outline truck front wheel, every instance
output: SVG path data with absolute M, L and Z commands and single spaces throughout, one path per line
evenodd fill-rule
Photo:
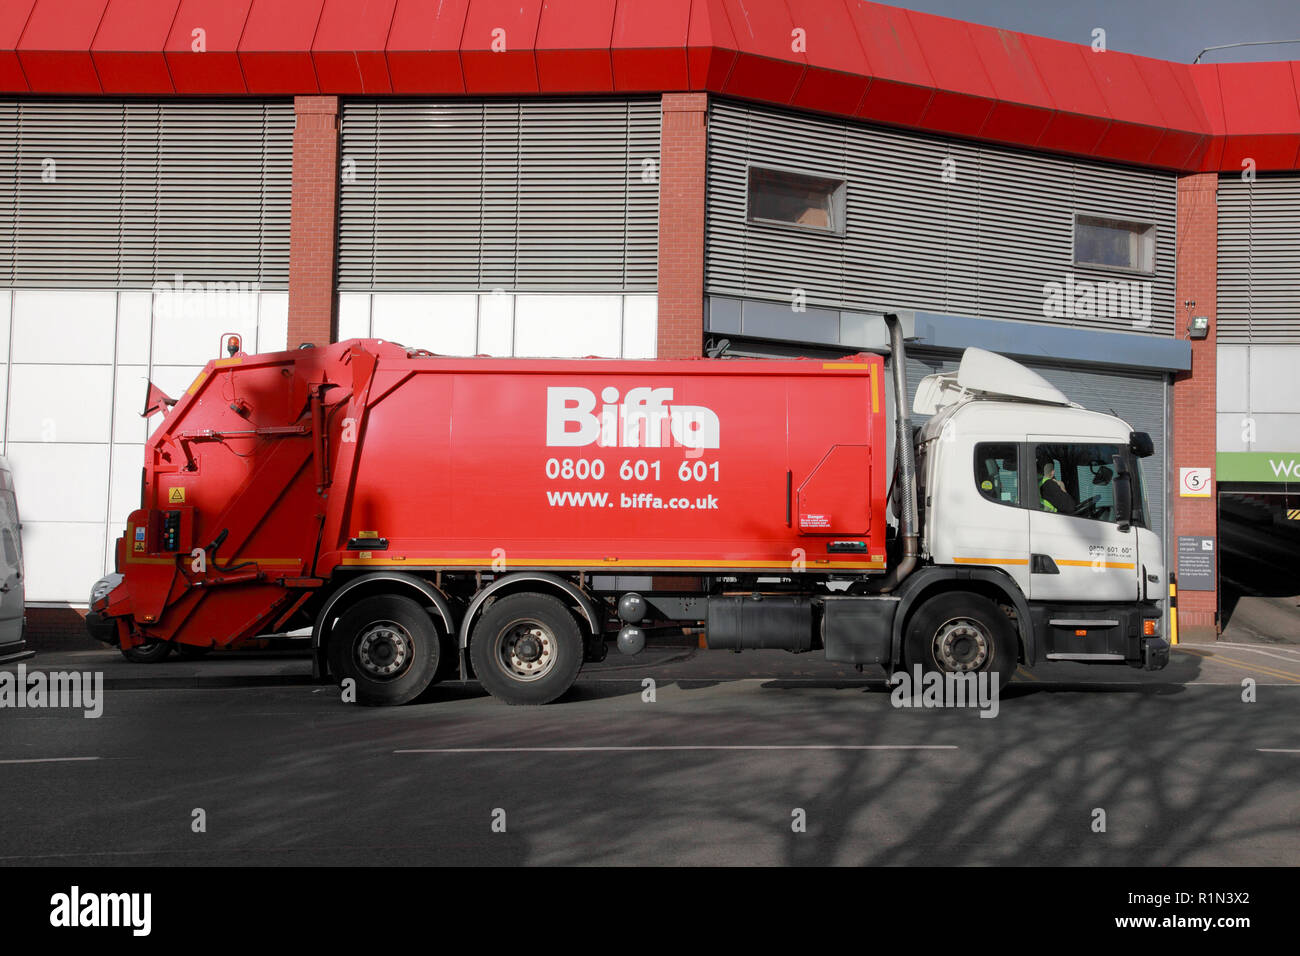
M 950 592 L 930 598 L 909 621 L 906 634 L 904 656 L 909 673 L 919 664 L 923 672 L 954 673 L 958 674 L 986 672 L 996 677 L 1000 690 L 1010 682 L 1018 663 L 1018 642 L 1012 622 L 991 600 L 972 592 Z
M 470 651 L 475 673 L 484 687 L 494 696 L 510 704 L 546 704 L 558 698 L 571 687 L 582 665 L 584 653 L 583 640 L 576 621 L 562 602 L 550 595 L 526 593 L 512 595 L 496 600 L 480 617 L 474 628 Z
M 393 595 L 378 595 L 362 599 L 344 612 L 331 632 L 328 649 L 331 671 L 341 682 L 348 679 L 355 681 L 357 703 L 374 706 L 401 705 L 414 699 L 432 684 L 438 669 L 441 655 L 439 634 L 428 614 L 411 598 Z

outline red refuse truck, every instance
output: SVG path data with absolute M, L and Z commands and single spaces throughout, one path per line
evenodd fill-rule
M 709 648 L 822 649 L 831 660 L 999 675 L 1057 653 L 1055 611 L 1034 607 L 1017 565 L 940 559 L 924 551 L 915 454 L 935 465 L 930 438 L 913 433 L 902 401 L 892 423 L 887 417 L 883 360 L 877 354 L 822 360 L 536 360 L 443 357 L 380 340 L 352 340 L 320 348 L 223 358 L 209 363 L 175 402 L 151 386 L 148 411 L 165 413 L 146 446 L 141 501 L 116 546 L 116 570 L 93 586 L 87 622 L 92 634 L 142 661 L 176 647 L 213 648 L 310 625 L 317 674 L 350 683 L 362 703 L 397 704 L 412 700 L 438 679 L 474 677 L 495 696 L 512 703 L 549 703 L 570 688 L 584 662 L 603 659 L 608 645 L 637 654 L 657 628 L 703 625 Z M 1169 648 L 1158 635 L 1159 604 L 1126 560 L 1128 585 L 1119 600 L 1097 601 L 1096 577 L 1069 605 L 1071 644 L 1135 665 L 1161 666 Z M 1137 550 L 1143 507 L 1133 490 L 1144 438 L 1116 419 L 1057 403 L 1051 409 L 1111 422 L 1095 443 L 1113 480 L 1105 524 Z M 1039 399 L 975 391 L 955 403 L 1013 406 L 1009 426 Z M 1141 573 L 1163 574 L 1157 543 Z M 931 501 L 946 479 L 934 472 L 922 494 Z M 897 466 L 887 456 L 887 430 L 897 432 Z M 905 395 L 901 362 L 895 362 L 894 395 Z M 960 470 L 971 493 L 978 491 L 970 461 Z M 902 356 L 902 336 L 891 317 L 895 354 Z M 944 393 L 947 384 L 927 382 L 926 395 Z

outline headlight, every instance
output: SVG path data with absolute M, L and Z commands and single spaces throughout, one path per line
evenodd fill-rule
M 89 603 L 92 610 L 97 609 L 97 605 L 104 601 L 107 597 L 123 580 L 123 576 L 118 573 L 113 573 L 99 579 L 92 588 Z

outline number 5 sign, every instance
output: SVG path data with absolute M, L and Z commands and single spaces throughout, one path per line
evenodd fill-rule
M 1180 477 L 1179 494 L 1183 497 L 1210 497 L 1212 486 L 1211 468 L 1180 468 Z

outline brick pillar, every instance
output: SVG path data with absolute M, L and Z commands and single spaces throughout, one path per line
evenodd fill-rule
M 320 346 L 333 341 L 335 328 L 335 271 L 339 166 L 338 96 L 296 96 L 295 101 L 296 125 L 294 130 L 291 205 L 288 334 L 289 349 L 307 341 Z
M 701 355 L 703 342 L 705 187 L 707 148 L 707 95 L 702 93 L 672 93 L 663 95 L 660 169 L 657 358 L 693 358 Z
M 1172 459 L 1169 479 L 1174 490 L 1172 524 L 1175 554 L 1168 557 L 1170 566 L 1176 570 L 1176 539 L 1178 535 L 1203 535 L 1217 537 L 1217 498 L 1186 498 L 1177 493 L 1180 467 L 1214 467 L 1216 447 L 1217 206 L 1217 173 L 1182 176 L 1178 182 L 1177 217 L 1177 284 L 1176 335 L 1187 339 L 1190 316 L 1209 316 L 1209 333 L 1206 339 L 1192 342 L 1192 366 L 1189 372 L 1178 373 L 1174 379 L 1172 409 Z M 1214 640 L 1217 634 L 1217 591 L 1186 591 L 1178 590 L 1178 621 L 1181 640 Z M 1217 476 L 1214 485 L 1217 497 Z

